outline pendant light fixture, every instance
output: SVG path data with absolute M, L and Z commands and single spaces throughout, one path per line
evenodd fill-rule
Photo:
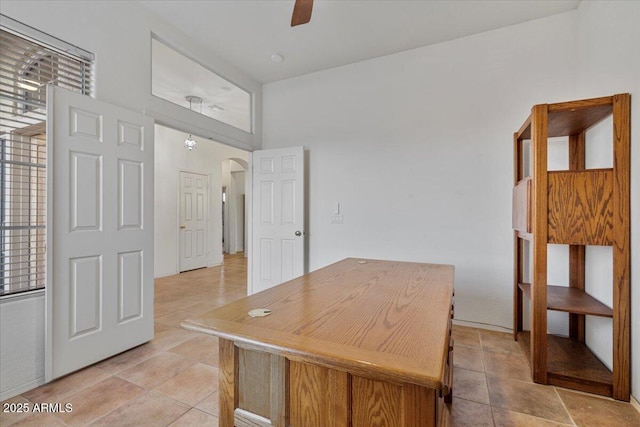
M 197 143 L 192 137 L 192 135 L 188 135 L 190 136 L 184 141 L 184 146 L 190 151 L 191 151 L 196 148 L 197 148 Z
M 192 110 L 193 104 L 200 104 L 200 113 L 202 113 L 201 108 L 202 110 L 202 98 L 197 96 L 191 95 L 187 95 L 186 99 L 189 103 L 190 110 Z M 191 133 L 188 138 L 184 142 L 184 147 L 191 151 L 197 147 L 197 142 L 193 139 Z

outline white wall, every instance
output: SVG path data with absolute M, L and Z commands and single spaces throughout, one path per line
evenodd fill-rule
M 95 79 L 95 95 L 98 99 L 155 117 L 156 122 L 245 149 L 259 148 L 261 131 L 261 85 L 237 69 L 210 53 L 205 42 L 189 39 L 179 30 L 149 12 L 134 2 L 116 1 L 54 1 L 2 0 L 2 14 L 96 54 Z M 255 135 L 249 134 L 151 95 L 151 37 L 152 33 L 173 47 L 246 90 L 254 94 L 256 109 L 254 121 Z
M 155 204 L 154 277 L 160 277 L 178 273 L 178 211 L 179 171 L 185 171 L 203 174 L 209 176 L 209 214 L 207 244 L 209 266 L 221 264 L 223 260 L 222 249 L 222 210 L 223 162 L 229 158 L 236 158 L 247 161 L 248 152 L 211 141 L 196 135 L 192 135 L 197 142 L 197 148 L 191 152 L 184 148 L 183 142 L 188 135 L 170 128 L 157 125 L 155 129 Z
M 309 261 L 310 271 L 348 256 L 446 263 L 456 265 L 456 318 L 512 328 L 512 232 L 511 228 L 512 136 L 526 118 L 533 104 L 573 99 L 576 87 L 569 78 L 576 70 L 575 35 L 577 14 L 567 13 L 545 19 L 265 85 L 263 89 L 264 103 L 263 148 L 304 145 L 309 154 L 309 235 Z M 345 224 L 330 225 L 330 216 L 339 201 Z
M 640 398 L 640 190 L 640 14 L 640 2 L 622 1 L 582 1 L 577 12 L 578 16 L 577 34 L 578 38 L 578 93 L 580 97 L 592 97 L 624 92 L 631 92 L 631 111 L 632 138 L 631 149 L 631 207 L 632 319 L 632 393 L 636 398 Z M 602 340 L 602 335 L 596 332 L 587 337 L 588 341 L 595 345 Z
M 235 232 L 234 241 L 236 252 L 243 252 L 245 249 L 245 213 L 243 209 L 243 197 L 245 196 L 246 172 L 244 171 L 236 171 L 231 173 L 232 177 L 235 183 L 236 195 L 236 213 L 234 227 Z
M 2 328 L 0 335 L 0 402 L 4 400 L 36 387 L 44 383 L 44 353 L 45 299 L 43 290 L 32 293 L 12 296 L 0 299 L 0 324 Z
M 263 148 L 304 145 L 309 153 L 309 257 L 312 270 L 347 256 L 369 257 L 450 263 L 456 265 L 456 319 L 512 328 L 512 244 L 511 223 L 512 137 L 534 104 L 610 95 L 621 92 L 632 92 L 632 135 L 640 134 L 640 2 L 582 2 L 579 10 L 470 37 L 265 85 L 264 106 Z M 606 303 L 611 303 L 611 248 L 588 248 L 587 288 Z M 606 364 L 611 365 L 611 322 L 606 319 L 588 319 L 590 331 L 586 341 Z M 632 236 L 640 233 L 640 158 L 638 144 L 632 145 Z M 568 285 L 568 251 L 551 244 L 549 277 L 555 283 Z M 640 327 L 632 330 L 632 395 L 640 396 Z M 586 155 L 591 167 L 611 167 L 611 154 L 606 147 L 591 147 Z M 550 313 L 549 329 L 566 333 L 566 315 Z M 566 163 L 566 144 L 551 150 L 550 167 Z M 640 291 L 632 293 L 632 325 L 640 325 Z M 640 239 L 632 239 L 632 270 L 640 270 Z M 330 225 L 329 216 L 338 201 L 344 216 L 344 225 Z M 640 289 L 638 274 L 634 274 L 632 288 Z M 610 132 L 611 122 L 602 125 L 606 132 Z

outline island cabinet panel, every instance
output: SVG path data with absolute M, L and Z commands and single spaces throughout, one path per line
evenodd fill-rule
M 453 367 L 452 360 L 451 319 L 453 312 L 453 266 L 434 264 L 355 259 L 346 259 L 270 289 L 241 299 L 183 323 L 182 327 L 219 336 L 220 353 L 219 368 L 220 426 L 225 427 L 363 427 L 380 426 L 423 427 L 448 425 Z M 272 311 L 267 317 L 252 317 L 247 313 L 258 308 L 266 308 Z
M 290 404 L 291 426 L 346 427 L 350 426 L 350 401 L 351 395 L 349 375 L 345 372 L 301 362 L 290 362 L 290 387 L 291 391 Z
M 239 408 L 266 418 L 270 418 L 271 406 L 270 402 L 271 384 L 271 355 L 267 353 L 247 350 L 239 348 Z
M 426 388 L 411 384 L 399 385 L 355 376 L 352 381 L 352 401 L 353 426 L 380 426 L 397 427 L 413 425 L 428 426 L 436 426 L 436 409 L 437 401 L 435 397 L 435 390 Z

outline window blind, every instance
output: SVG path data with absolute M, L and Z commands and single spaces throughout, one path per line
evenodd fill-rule
M 0 30 L 0 234 L 0 296 L 45 287 L 46 269 L 46 158 L 47 154 L 46 125 L 46 84 L 52 84 L 85 94 L 90 94 L 92 86 L 92 62 L 91 58 L 69 55 L 68 50 L 35 41 L 34 36 L 35 30 L 25 26 L 29 33 L 25 35 L 3 26 Z M 51 36 L 43 34 L 42 39 L 51 40 Z M 13 22 L 15 27 L 21 28 L 19 23 Z

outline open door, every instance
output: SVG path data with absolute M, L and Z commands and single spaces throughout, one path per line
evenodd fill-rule
M 256 293 L 297 277 L 304 273 L 304 240 L 305 236 L 304 193 L 304 154 L 303 147 L 254 151 L 251 156 L 252 190 L 252 218 L 251 281 L 249 285 L 249 294 Z
M 48 181 L 47 186 L 47 264 L 45 378 L 46 382 L 153 339 L 153 187 L 153 120 L 149 117 L 98 101 L 87 96 L 49 85 L 47 92 Z

